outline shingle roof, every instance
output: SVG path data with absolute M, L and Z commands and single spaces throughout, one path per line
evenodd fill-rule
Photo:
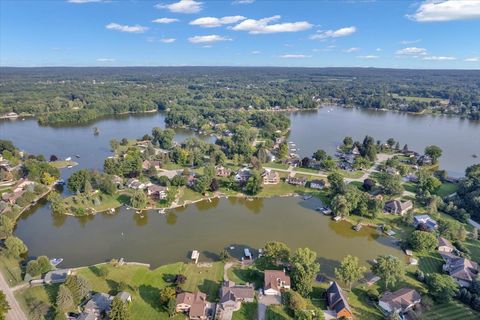
M 333 282 L 327 290 L 326 295 L 327 293 L 327 302 L 329 307 L 334 310 L 338 313 L 339 312 L 343 309 L 347 309 L 351 314 L 351 310 L 347 300 L 344 295 L 342 290 L 338 284 L 337 282 Z
M 416 290 L 409 288 L 403 288 L 393 292 L 385 292 L 379 300 L 383 302 L 389 304 L 392 309 L 402 310 L 403 311 L 415 302 L 420 300 L 421 298 L 420 294 Z

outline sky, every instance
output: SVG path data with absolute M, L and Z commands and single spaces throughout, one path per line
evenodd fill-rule
M 399 68 L 480 69 L 480 0 L 383 1 L 379 0 L 312 1 L 292 0 L 267 1 L 263 0 L 226 0 L 222 1 L 172 0 L 151 1 L 143 0 L 52 0 L 48 1 L 0 0 L 0 66 L 170 66 L 279 66 L 302 67 L 376 67 Z

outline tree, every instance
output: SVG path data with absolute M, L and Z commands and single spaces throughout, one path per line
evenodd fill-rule
M 378 179 L 380 184 L 381 184 L 384 191 L 387 195 L 399 195 L 403 193 L 404 189 L 402 183 L 401 177 L 397 175 L 392 175 L 385 173 L 381 173 Z
M 129 320 L 131 319 L 131 315 L 129 310 L 128 305 L 125 301 L 125 304 L 120 298 L 116 297 L 115 297 L 112 302 L 110 311 L 108 314 L 108 318 L 112 320 Z
M 120 144 L 118 140 L 114 139 L 112 139 L 111 141 L 110 139 L 110 143 L 111 149 L 112 151 L 117 152 L 115 151 L 119 148 Z
M 427 277 L 427 287 L 428 285 L 430 295 L 434 298 L 437 303 L 446 303 L 450 302 L 458 291 L 458 285 L 453 278 L 448 275 L 436 273 L 433 273 Z
M 229 260 L 230 259 L 230 255 L 227 249 L 223 249 L 220 253 L 219 255 L 219 259 L 224 262 Z
M 417 189 L 418 193 L 423 194 L 427 192 L 431 194 L 435 193 L 441 185 L 442 184 L 440 180 L 434 176 L 429 172 L 425 170 L 420 170 L 417 174 L 418 180 Z
M 333 212 L 335 216 L 345 217 L 349 215 L 351 210 L 351 204 L 345 196 L 341 194 L 336 194 L 338 195 L 335 195 L 331 202 L 331 207 Z
M 35 260 L 30 260 L 27 264 L 26 269 L 26 273 L 31 276 L 34 277 L 35 277 L 41 274 L 39 266 L 37 261 Z
M 132 194 L 130 198 L 130 205 L 134 208 L 138 209 L 142 209 L 146 207 L 147 202 L 147 198 L 145 194 L 142 190 L 135 190 Z
M 346 136 L 343 140 L 343 145 L 346 146 L 351 146 L 353 145 L 353 141 L 352 137 L 347 136 L 347 138 Z
M 344 194 L 346 191 L 346 186 L 343 179 L 342 175 L 339 173 L 335 172 L 330 174 L 327 177 L 328 181 L 330 184 L 330 191 L 332 195 L 340 194 Z
M 36 259 L 41 273 L 46 273 L 52 270 L 52 265 L 49 258 L 47 256 L 43 255 L 44 256 L 40 256 Z
M 372 272 L 384 280 L 385 288 L 388 288 L 390 285 L 394 286 L 398 279 L 404 275 L 404 271 L 403 266 L 401 262 L 397 257 L 390 255 L 382 255 L 377 258 L 377 263 L 372 266 Z
M 246 192 L 251 195 L 255 195 L 261 191 L 263 182 L 262 177 L 261 177 L 259 172 L 255 170 L 256 171 L 253 171 L 251 176 L 248 178 L 246 186 Z
M 282 143 L 279 145 L 279 149 L 278 154 L 279 159 L 285 159 L 287 157 L 289 150 L 287 143 Z
M 160 304 L 166 307 L 171 299 L 175 299 L 176 295 L 176 291 L 174 287 L 165 287 L 161 289 L 159 299 L 160 300 Z
M 365 179 L 362 186 L 365 191 L 367 191 L 367 192 L 372 190 L 376 183 L 375 182 L 373 179 L 368 178 L 366 179 Z
M 6 250 L 7 255 L 12 257 L 15 258 L 19 258 L 22 254 L 26 253 L 28 249 L 21 239 L 18 238 L 14 236 L 11 236 L 7 237 L 4 243 Z
M 0 290 L 0 320 L 5 320 L 6 316 L 6 315 L 10 309 L 10 307 L 6 298 L 6 296 L 3 291 Z
M 317 256 L 315 252 L 308 248 L 300 248 L 296 250 L 291 259 L 292 270 L 291 275 L 294 289 L 304 297 L 308 296 L 312 290 L 312 284 L 315 279 L 317 274 L 320 270 L 320 265 L 316 261 Z
M 359 265 L 359 258 L 349 255 L 347 255 L 342 261 L 340 267 L 335 269 L 335 274 L 337 278 L 349 286 L 350 291 L 351 290 L 352 284 L 356 282 L 362 278 L 363 274 L 367 271 L 366 267 Z
M 293 315 L 296 311 L 305 310 L 307 306 L 307 304 L 305 300 L 298 292 L 292 290 L 285 292 L 283 296 L 284 304 L 291 312 Z
M 285 243 L 276 241 L 271 241 L 273 242 L 268 242 L 265 244 L 264 251 L 264 256 L 270 263 L 275 264 L 278 262 L 287 262 L 289 258 L 290 254 L 290 249 Z
M 194 189 L 196 191 L 202 194 L 204 194 L 210 187 L 212 180 L 211 176 L 203 175 L 201 176 L 195 180 Z
M 170 298 L 166 306 L 166 310 L 171 318 L 172 317 L 175 315 L 176 311 L 176 301 L 175 297 L 171 298 Z
M 438 243 L 438 241 L 435 235 L 431 233 L 423 231 L 417 230 L 412 233 L 412 234 L 410 238 L 410 243 L 412 247 L 415 251 L 422 252 L 426 252 L 434 250 Z
M 91 290 L 91 286 L 88 280 L 85 278 L 79 275 L 69 275 L 65 281 L 65 285 L 70 291 L 74 300 L 75 305 L 78 305 L 88 294 Z
M 327 158 L 327 154 L 324 150 L 320 149 L 319 149 L 315 151 L 313 155 L 313 158 L 318 161 L 322 161 L 326 159 Z
M 425 148 L 425 155 L 429 156 L 432 160 L 432 163 L 436 164 L 441 156 L 443 151 L 442 150 L 441 148 L 435 145 L 430 145 Z
M 91 177 L 91 172 L 87 169 L 82 169 L 80 170 L 75 172 L 68 178 L 67 182 L 67 186 L 70 192 L 74 193 L 79 192 L 84 192 L 85 190 L 86 182 L 91 180 L 92 176 Z
M 68 288 L 63 284 L 61 285 L 60 285 L 58 293 L 57 292 L 56 305 L 57 309 L 62 312 L 66 312 L 69 311 L 74 308 L 74 300 L 72 294 Z
M 396 142 L 393 138 L 389 138 L 386 142 L 390 149 L 394 147 L 396 143 Z
M 11 235 L 14 227 L 14 222 L 7 216 L 2 214 L 1 216 L 0 214 L 0 239 L 4 239 Z

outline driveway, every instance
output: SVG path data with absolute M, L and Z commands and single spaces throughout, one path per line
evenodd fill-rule
M 258 302 L 258 320 L 265 320 L 266 310 L 269 305 L 276 305 L 281 304 L 281 296 L 275 296 L 277 295 L 272 296 L 266 295 L 259 295 Z

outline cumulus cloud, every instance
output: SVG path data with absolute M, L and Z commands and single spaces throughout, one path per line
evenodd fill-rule
M 344 52 L 349 53 L 356 52 L 360 50 L 361 49 L 356 47 L 352 47 L 347 49 L 341 50 Z
M 181 0 L 178 2 L 168 4 L 164 4 L 160 3 L 156 5 L 155 4 L 155 8 L 162 9 L 167 9 L 172 12 L 181 13 L 185 13 L 189 14 L 193 13 L 197 13 L 201 11 L 203 3 L 198 1 L 192 0 Z
M 221 18 L 211 17 L 202 17 L 194 20 L 189 23 L 191 25 L 196 25 L 202 27 L 208 28 L 217 27 L 224 25 L 233 24 L 246 19 L 244 16 L 226 16 Z
M 427 50 L 425 48 L 411 47 L 407 47 L 396 51 L 397 56 L 398 55 L 425 55 L 427 54 Z
M 173 18 L 157 18 L 159 19 L 152 20 L 152 22 L 162 24 L 168 24 L 172 23 L 177 22 L 180 20 Z
M 465 59 L 464 60 L 464 61 L 469 62 L 476 62 L 480 61 L 480 57 L 470 57 Z
M 351 27 L 346 27 L 335 30 L 318 31 L 318 32 L 310 37 L 310 39 L 317 40 L 322 40 L 330 38 L 335 38 L 348 36 L 356 32 L 356 27 L 354 26 L 349 26 Z
M 142 33 L 148 30 L 149 28 L 144 26 L 138 25 L 132 25 L 134 26 L 127 25 L 123 25 L 116 23 L 111 23 L 106 25 L 106 28 L 110 30 L 114 30 L 123 32 L 132 33 Z
M 375 51 L 380 52 L 383 50 L 380 48 L 376 48 Z
M 97 62 L 115 62 L 116 60 L 112 58 L 99 58 L 98 57 Z
M 306 30 L 311 28 L 313 25 L 306 21 L 293 22 L 279 23 L 272 24 L 272 22 L 277 21 L 282 17 L 279 14 L 274 16 L 265 18 L 257 20 L 253 19 L 247 19 L 231 28 L 236 31 L 246 31 L 252 34 L 266 34 L 273 33 L 292 32 L 296 32 Z
M 195 44 L 205 44 L 218 42 L 225 41 L 231 41 L 232 39 L 230 38 L 218 35 L 206 35 L 202 36 L 196 36 L 188 38 L 188 41 Z
M 436 1 L 429 0 L 423 2 L 418 8 L 416 12 L 411 15 L 407 15 L 408 18 L 420 22 L 438 22 L 458 20 L 463 20 L 480 19 L 480 0 L 450 0 L 442 1 L 434 0 Z
M 373 55 L 366 55 L 362 56 L 358 56 L 359 59 L 363 59 L 370 60 L 379 58 L 379 56 Z
M 449 61 L 456 60 L 457 58 L 450 56 L 425 56 L 427 57 L 423 57 L 423 60 L 440 61 Z
M 281 58 L 292 59 L 298 59 L 309 58 L 312 56 L 301 54 L 285 54 L 280 56 Z

